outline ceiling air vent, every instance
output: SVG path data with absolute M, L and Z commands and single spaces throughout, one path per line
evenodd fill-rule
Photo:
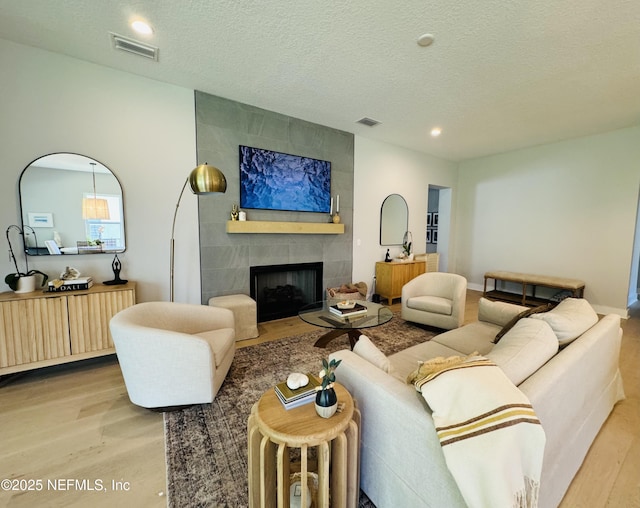
M 356 122 L 370 127 L 372 127 L 382 123 L 378 121 L 367 117 L 364 117 Z
M 110 35 L 114 49 L 124 51 L 157 61 L 159 50 L 158 48 L 114 33 L 110 33 Z

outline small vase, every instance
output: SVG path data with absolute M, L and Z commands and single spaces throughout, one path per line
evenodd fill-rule
M 328 388 L 323 390 L 318 391 L 316 395 L 315 407 L 318 415 L 324 418 L 329 418 L 336 412 L 337 408 L 337 397 L 334 388 Z

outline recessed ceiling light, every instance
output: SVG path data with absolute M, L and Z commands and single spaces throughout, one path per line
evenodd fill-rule
M 431 34 L 426 33 L 418 37 L 417 42 L 418 45 L 424 47 L 430 46 L 434 41 L 434 36 Z
M 137 33 L 145 35 L 150 35 L 154 32 L 153 31 L 152 27 L 147 23 L 141 20 L 136 20 L 131 23 L 131 26 Z
M 432 137 L 437 137 L 441 135 L 442 129 L 439 127 L 434 127 L 431 131 L 430 133 Z

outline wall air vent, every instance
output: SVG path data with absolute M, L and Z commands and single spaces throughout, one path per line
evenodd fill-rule
M 375 126 L 382 123 L 378 121 L 367 117 L 363 117 L 355 123 L 358 123 L 371 127 Z
M 153 46 L 110 32 L 113 48 L 117 50 L 121 50 L 147 58 L 158 61 L 159 48 Z

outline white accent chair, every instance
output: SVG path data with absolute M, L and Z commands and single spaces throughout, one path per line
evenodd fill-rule
M 405 320 L 447 330 L 458 328 L 463 324 L 464 318 L 466 299 L 467 279 L 460 275 L 442 272 L 428 272 L 414 278 L 403 286 L 401 296 L 401 317 Z
M 147 408 L 163 408 L 212 402 L 227 375 L 235 353 L 235 340 L 234 317 L 232 310 L 199 305 L 169 302 L 145 302 L 126 308 L 115 315 L 110 321 L 110 328 L 129 397 L 132 403 Z

